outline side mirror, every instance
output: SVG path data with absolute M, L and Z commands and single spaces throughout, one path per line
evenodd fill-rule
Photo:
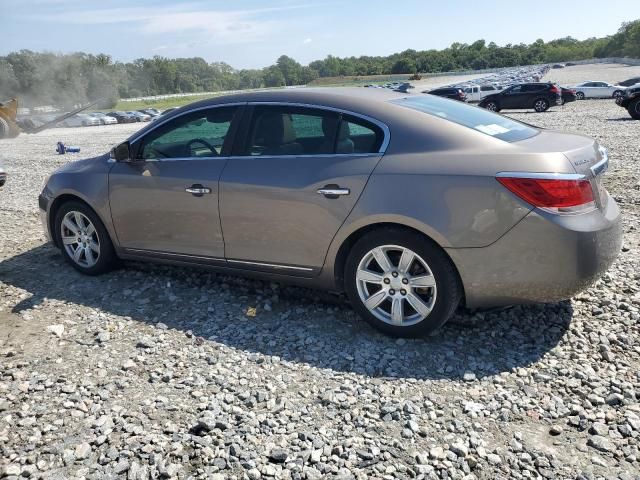
M 128 141 L 126 141 L 113 148 L 110 153 L 110 158 L 118 162 L 132 162 L 130 154 L 130 145 Z

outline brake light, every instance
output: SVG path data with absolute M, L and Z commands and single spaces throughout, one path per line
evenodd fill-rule
M 556 93 L 556 94 L 560 92 L 560 90 L 556 87 L 558 86 L 552 85 L 550 91 L 552 93 Z
M 503 173 L 495 177 L 499 182 L 513 193 L 528 203 L 536 207 L 553 213 L 564 214 L 584 213 L 596 209 L 593 190 L 590 181 L 582 175 L 572 174 L 533 174 Z

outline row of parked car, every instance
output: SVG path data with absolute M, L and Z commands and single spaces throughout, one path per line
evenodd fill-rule
M 422 92 L 465 102 L 476 102 L 481 107 L 498 112 L 505 109 L 533 109 L 538 112 L 543 112 L 555 105 L 562 105 L 569 102 L 591 98 L 612 98 L 619 100 L 618 104 L 631 105 L 634 87 L 640 87 L 640 77 L 635 77 L 613 84 L 601 81 L 587 81 L 569 87 L 565 87 L 549 82 L 540 82 L 541 78 L 546 74 L 550 67 L 546 66 L 520 70 L 515 72 L 510 71 L 481 78 L 465 84 L 456 84 Z M 632 118 L 635 106 L 635 102 L 630 111 Z
M 71 127 L 92 126 L 118 124 L 124 123 L 147 122 L 152 121 L 176 108 L 172 108 L 162 111 L 162 112 L 154 108 L 148 108 L 135 111 L 115 111 L 106 113 L 102 112 L 79 113 L 61 122 L 58 126 L 65 127 Z M 46 118 L 39 119 L 44 122 Z

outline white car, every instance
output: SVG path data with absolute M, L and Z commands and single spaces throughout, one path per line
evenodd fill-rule
M 579 100 L 583 100 L 586 98 L 616 98 L 619 96 L 623 95 L 627 87 L 613 85 L 606 82 L 596 81 L 587 81 L 571 87 L 571 88 L 576 90 L 576 98 Z
M 469 102 L 479 102 L 485 97 L 492 94 L 498 93 L 499 90 L 493 85 L 489 84 L 480 85 L 468 86 L 461 87 L 465 93 Z
M 118 123 L 116 118 L 108 116 L 105 114 L 101 112 L 92 112 L 94 113 L 89 113 L 88 115 L 99 120 L 100 124 L 105 125 L 116 124 Z
M 86 114 L 77 114 L 61 122 L 61 126 L 68 127 L 93 126 L 99 126 L 101 123 L 99 119 Z

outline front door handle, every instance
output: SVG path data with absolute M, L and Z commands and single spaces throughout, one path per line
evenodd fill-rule
M 327 185 L 317 190 L 317 193 L 323 195 L 327 198 L 334 199 L 341 197 L 339 196 L 350 195 L 350 189 L 339 187 L 341 186 L 330 184 L 332 185 Z
M 184 190 L 188 193 L 191 193 L 193 196 L 200 197 L 204 195 L 205 194 L 209 194 L 211 193 L 211 189 L 199 184 L 195 184 L 190 187 L 189 187 Z

